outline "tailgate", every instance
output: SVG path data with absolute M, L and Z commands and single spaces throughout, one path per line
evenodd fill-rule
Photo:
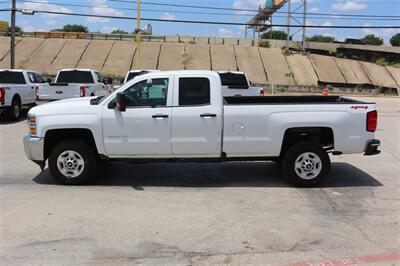
M 77 84 L 51 84 L 44 86 L 40 86 L 38 90 L 38 100 L 58 100 L 72 98 L 80 97 L 80 88 L 81 86 Z

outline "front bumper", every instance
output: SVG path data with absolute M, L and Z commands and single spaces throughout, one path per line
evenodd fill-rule
M 24 145 L 24 149 L 26 157 L 31 160 L 40 165 L 44 163 L 44 138 L 29 136 L 29 135 L 24 137 L 23 141 Z
M 366 146 L 364 155 L 370 156 L 371 155 L 376 155 L 381 153 L 380 149 L 379 151 L 378 149 L 380 145 L 380 140 L 376 139 L 375 139 L 368 141 Z

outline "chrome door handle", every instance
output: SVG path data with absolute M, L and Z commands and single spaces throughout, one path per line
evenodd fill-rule
M 164 119 L 170 117 L 168 115 L 162 114 L 156 114 L 152 116 L 153 118 L 158 119 Z
M 201 113 L 200 117 L 205 118 L 212 118 L 218 116 L 216 114 L 206 113 L 202 114 Z

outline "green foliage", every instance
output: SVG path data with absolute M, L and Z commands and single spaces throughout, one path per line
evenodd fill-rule
M 392 37 L 390 40 L 391 45 L 394 46 L 400 46 L 400 33 L 398 33 L 393 36 Z
M 269 48 L 270 46 L 270 44 L 268 40 L 260 40 L 258 44 L 259 47 Z
M 87 27 L 83 25 L 77 24 L 68 24 L 63 26 L 63 31 L 66 32 L 82 32 L 87 33 L 89 31 Z
M 378 46 L 383 44 L 383 39 L 379 37 L 374 35 L 375 34 L 369 34 L 367 35 L 363 38 L 361 39 L 364 44 L 369 45 L 376 45 Z
M 282 40 L 286 40 L 287 38 L 287 33 L 283 31 L 277 31 L 271 30 L 273 31 L 269 31 L 262 34 L 261 38 L 264 39 L 271 39 Z
M 335 41 L 335 38 L 330 36 L 319 35 L 315 35 L 311 37 L 307 37 L 307 40 L 313 42 L 320 42 L 331 43 Z
M 127 34 L 129 33 L 121 29 L 117 29 L 115 30 L 114 30 L 110 33 L 113 34 Z

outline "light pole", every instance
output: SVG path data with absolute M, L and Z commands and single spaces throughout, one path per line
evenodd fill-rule
M 16 18 L 16 0 L 12 0 L 11 19 L 11 40 L 10 47 L 11 54 L 10 67 L 11 69 L 15 69 L 15 45 L 16 47 L 15 36 Z

